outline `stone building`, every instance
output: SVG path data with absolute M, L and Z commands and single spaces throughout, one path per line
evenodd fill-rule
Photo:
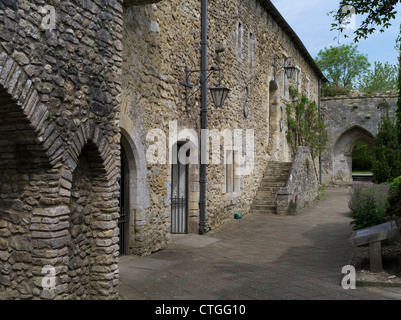
M 194 87 L 188 91 L 188 107 L 186 103 L 186 89 L 180 82 L 186 82 L 186 70 L 200 70 L 200 1 L 190 0 L 186 1 L 166 1 L 140 6 L 126 6 L 123 15 L 123 34 L 122 103 L 120 120 L 122 147 L 127 163 L 127 203 L 125 207 L 129 220 L 126 230 L 128 251 L 135 254 L 147 254 L 164 247 L 169 240 L 172 232 L 184 232 L 197 233 L 199 228 L 199 164 L 191 162 L 180 169 L 170 164 L 169 159 L 175 151 L 171 147 L 177 142 L 170 139 L 178 133 L 178 144 L 184 144 L 193 136 L 200 137 L 200 112 L 199 73 L 191 73 L 188 80 Z M 251 174 L 239 174 L 238 164 L 225 164 L 225 160 L 233 156 L 238 156 L 239 150 L 219 150 L 220 163 L 211 162 L 207 168 L 207 230 L 212 229 L 233 217 L 234 213 L 248 213 L 269 162 L 292 162 L 291 152 L 285 137 L 287 128 L 286 104 L 290 102 L 289 85 L 293 86 L 312 100 L 318 103 L 318 82 L 323 76 L 299 38 L 269 1 L 208 1 L 208 70 L 213 66 L 223 69 L 221 83 L 231 89 L 222 109 L 215 108 L 209 94 L 208 111 L 208 129 L 213 137 L 238 129 L 242 130 L 242 155 L 252 163 Z M 151 164 L 148 157 L 153 156 L 155 145 L 166 145 L 166 154 Z M 295 66 L 297 70 L 291 79 L 286 78 L 282 67 L 285 61 Z M 246 133 L 250 134 L 254 143 L 254 149 L 251 154 L 246 154 Z M 209 72 L 209 86 L 217 86 L 219 74 Z M 198 141 L 195 137 L 190 153 L 197 150 Z M 215 49 L 225 47 L 225 51 L 217 54 Z M 177 170 L 184 175 L 179 182 Z M 179 218 L 182 226 L 175 226 Z
M 191 74 L 190 81 L 194 86 L 186 108 L 185 88 L 179 83 L 185 80 L 185 67 L 199 70 L 200 1 L 102 0 L 8 0 L 0 2 L 0 288 L 0 299 L 116 299 L 118 291 L 118 255 L 123 254 L 148 254 L 164 247 L 168 242 L 172 232 L 197 232 L 199 220 L 199 165 L 196 160 L 196 137 L 200 136 L 198 73 Z M 222 69 L 222 82 L 231 89 L 223 109 L 215 109 L 209 97 L 208 127 L 216 134 L 232 133 L 240 129 L 243 148 L 217 146 L 219 164 L 209 163 L 207 174 L 207 229 L 211 230 L 231 218 L 234 212 L 248 213 L 269 162 L 288 162 L 293 159 L 285 139 L 286 125 L 285 106 L 289 99 L 288 89 L 291 84 L 316 102 L 318 98 L 318 81 L 324 77 L 298 37 L 268 0 L 209 1 L 209 62 Z M 192 159 L 189 164 L 170 164 L 169 158 L 181 150 Z M 285 78 L 282 64 L 290 58 L 297 70 L 292 79 Z M 252 168 L 245 174 L 237 160 L 241 159 Z M 218 72 L 209 76 L 210 86 L 216 85 Z M 227 49 L 217 57 L 215 48 L 222 45 Z M 253 142 L 253 149 L 246 153 L 247 142 Z M 181 149 L 191 141 L 189 151 Z M 167 153 L 159 151 L 165 142 Z M 235 159 L 227 164 L 223 159 Z
M 326 150 L 322 154 L 322 183 L 327 184 L 349 184 L 353 182 L 352 171 L 352 153 L 355 147 L 358 142 L 364 142 L 374 148 L 374 138 L 378 132 L 378 125 L 385 110 L 388 109 L 390 116 L 393 116 L 396 108 L 397 98 L 396 94 L 386 93 L 381 93 L 373 95 L 366 95 L 356 92 L 347 96 L 343 96 L 322 98 L 322 114 L 324 118 L 328 134 L 328 141 Z

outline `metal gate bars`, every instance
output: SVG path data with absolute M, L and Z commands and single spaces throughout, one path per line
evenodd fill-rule
M 177 164 L 172 164 L 172 180 L 171 203 L 171 233 L 176 234 L 183 234 L 187 233 L 187 217 L 188 179 L 188 165 L 185 165 L 179 162 L 178 153 L 180 146 L 178 146 L 177 155 Z
M 186 198 L 184 197 L 179 197 L 177 198 L 172 198 L 171 201 L 172 212 L 171 213 L 171 233 L 182 234 L 188 233 L 187 232 L 187 223 L 186 202 Z

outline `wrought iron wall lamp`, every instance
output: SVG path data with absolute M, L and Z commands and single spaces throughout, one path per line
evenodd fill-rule
M 282 66 L 281 69 L 284 69 L 286 75 L 288 79 L 291 79 L 296 69 L 291 63 L 292 57 L 288 57 L 290 58 L 284 58 L 284 61 Z M 278 67 L 277 66 L 277 58 L 275 54 L 274 56 L 274 60 L 272 64 L 272 65 L 274 68 L 274 79 L 276 82 L 276 72 Z
M 221 84 L 221 75 L 222 69 L 218 67 L 212 66 L 208 71 L 207 79 L 215 72 L 219 72 L 218 85 L 217 87 L 210 87 L 209 89 L 211 93 L 214 104 L 216 108 L 222 108 L 225 100 L 227 97 L 230 90 Z M 188 90 L 193 88 L 194 86 L 189 83 L 190 79 L 189 79 L 191 74 L 201 72 L 201 70 L 189 70 L 188 65 L 185 68 L 185 76 L 186 74 L 185 82 L 180 81 L 179 83 L 185 87 L 186 101 L 186 111 L 188 111 L 188 103 L 190 98 L 199 91 L 199 88 L 191 94 L 189 94 Z

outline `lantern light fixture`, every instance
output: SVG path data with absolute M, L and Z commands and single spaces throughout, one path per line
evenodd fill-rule
M 221 74 L 222 70 L 218 67 L 212 66 L 208 71 L 210 72 L 207 78 L 213 73 L 217 71 L 219 72 L 219 78 L 217 87 L 210 87 L 209 89 L 212 96 L 213 101 L 215 108 L 222 108 L 230 90 L 228 88 L 221 84 Z M 188 102 L 190 97 L 198 91 L 196 91 L 190 95 L 188 95 L 188 90 L 194 88 L 189 82 L 189 78 L 190 74 L 196 72 L 200 72 L 200 70 L 189 70 L 187 66 L 185 69 L 186 77 L 186 82 L 178 82 L 186 88 L 186 110 L 188 110 Z
M 288 79 L 291 79 L 296 69 L 295 66 L 293 66 L 291 62 L 292 58 L 293 57 L 288 57 L 290 58 L 284 58 L 284 63 L 283 61 L 282 69 L 284 69 L 285 74 Z M 275 54 L 274 56 L 274 60 L 272 65 L 274 68 L 274 80 L 276 80 L 277 62 L 277 58 Z

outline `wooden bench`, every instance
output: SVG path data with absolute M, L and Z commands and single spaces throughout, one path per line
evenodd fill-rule
M 369 244 L 370 262 L 370 272 L 383 272 L 382 263 L 382 258 L 381 241 L 386 239 L 390 239 L 396 236 L 400 228 L 397 226 L 395 221 L 391 221 L 382 224 L 354 231 L 351 236 L 349 241 L 353 247 Z

